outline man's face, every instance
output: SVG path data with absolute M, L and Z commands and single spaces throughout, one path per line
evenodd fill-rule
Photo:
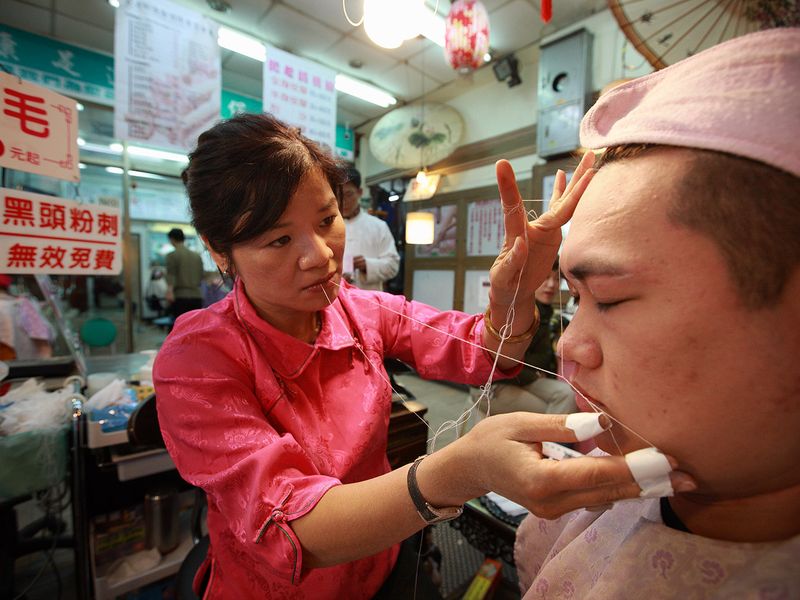
M 351 182 L 343 184 L 342 191 L 342 214 L 344 218 L 351 218 L 356 215 L 360 206 L 360 201 L 362 194 L 362 189 L 356 186 Z
M 694 476 L 700 485 L 697 493 L 730 497 L 779 489 L 800 482 L 795 460 L 800 453 L 800 378 L 796 363 L 800 350 L 800 312 L 794 299 L 800 291 L 800 273 L 795 272 L 778 306 L 754 311 L 742 306 L 718 247 L 708 238 L 671 222 L 666 214 L 692 151 L 672 149 L 609 165 L 599 170 L 577 207 L 561 257 L 561 267 L 573 292 L 580 297 L 580 307 L 558 343 L 566 377 L 595 404 L 620 422 L 597 439 L 602 448 L 613 454 L 653 445 L 677 458 L 683 470 Z M 578 405 L 584 410 L 594 410 L 578 395 Z

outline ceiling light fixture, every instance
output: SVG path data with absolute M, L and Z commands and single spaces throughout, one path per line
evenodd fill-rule
M 218 45 L 223 48 L 230 50 L 257 60 L 263 63 L 266 59 L 266 48 L 264 44 L 255 38 L 242 34 L 236 31 L 220 25 L 218 32 Z
M 366 33 L 375 44 L 384 48 L 391 49 L 399 47 L 405 40 L 415 37 L 419 34 L 418 24 L 423 8 L 422 0 L 408 0 L 401 2 L 394 0 L 364 0 L 364 29 Z
M 342 74 L 337 74 L 335 78 L 335 88 L 339 91 L 353 96 L 385 108 L 397 104 L 396 98 L 384 91 L 376 87 L 359 80 L 352 78 Z
M 120 7 L 120 3 L 119 0 L 108 0 L 108 4 L 114 8 L 118 8 Z
M 188 157 L 184 154 L 147 148 L 136 146 L 128 146 L 128 153 L 133 156 L 144 157 L 177 162 L 188 164 Z M 108 146 L 114 152 L 120 153 L 124 150 L 122 144 L 117 143 L 113 143 Z

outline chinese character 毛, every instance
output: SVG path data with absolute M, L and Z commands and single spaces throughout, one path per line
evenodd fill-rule
M 39 103 L 44 104 L 44 98 L 27 94 L 11 88 L 4 88 L 4 92 L 8 95 L 4 98 L 4 103 L 11 108 L 4 109 L 3 113 L 8 116 L 19 119 L 20 123 L 20 127 L 23 132 L 33 136 L 45 138 L 49 136 L 49 132 L 48 121 L 35 115 L 46 115 L 47 113 L 44 109 L 33 105 Z M 31 124 L 43 127 L 37 130 L 31 128 Z

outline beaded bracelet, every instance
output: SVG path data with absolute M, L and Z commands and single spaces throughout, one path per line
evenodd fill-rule
M 521 334 L 503 338 L 501 334 L 493 325 L 491 319 L 491 310 L 488 306 L 484 314 L 484 323 L 486 331 L 497 340 L 513 344 L 526 341 L 532 338 L 539 326 L 540 322 L 540 315 L 537 307 L 534 303 L 534 319 L 531 325 L 527 331 Z

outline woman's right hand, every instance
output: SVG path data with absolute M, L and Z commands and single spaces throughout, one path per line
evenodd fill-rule
M 567 415 L 547 415 L 535 413 L 519 412 L 492 416 L 480 421 L 463 437 L 428 457 L 420 465 L 417 478 L 431 476 L 430 480 L 420 480 L 420 488 L 430 505 L 451 506 L 493 491 L 525 507 L 537 516 L 552 519 L 579 508 L 605 505 L 620 500 L 640 497 L 641 489 L 632 476 L 624 457 L 616 456 L 574 458 L 560 461 L 548 459 L 542 453 L 541 441 L 568 443 L 577 441 L 574 431 L 565 425 Z M 692 480 L 686 473 L 673 471 L 670 476 L 674 489 L 678 490 Z M 448 487 L 459 496 L 436 497 Z M 667 457 L 674 470 L 677 464 L 673 458 Z M 607 417 L 603 416 L 600 422 L 608 424 Z

